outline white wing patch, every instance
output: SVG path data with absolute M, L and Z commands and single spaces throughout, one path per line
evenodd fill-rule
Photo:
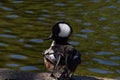
M 60 31 L 59 35 L 58 33 L 59 37 L 68 37 L 69 36 L 71 31 L 69 26 L 68 25 L 64 23 L 60 23 L 59 25 Z
M 54 54 L 51 54 L 49 55 L 50 59 L 55 60 L 55 58 Z
M 45 50 L 44 54 L 46 55 L 47 54 L 54 53 L 54 51 L 50 49 L 46 49 L 48 50 Z
M 50 49 L 49 49 L 45 51 L 44 54 L 44 56 L 45 54 L 47 58 L 51 60 L 55 60 L 54 51 Z

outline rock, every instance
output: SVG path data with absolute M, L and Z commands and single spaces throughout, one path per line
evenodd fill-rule
M 36 73 L 30 72 L 18 71 L 7 69 L 2 69 L 4 68 L 0 69 L 0 80 L 56 80 L 49 75 L 51 74 L 46 72 Z M 80 76 L 73 76 L 73 80 L 116 80 L 114 79 L 102 78 L 94 77 Z

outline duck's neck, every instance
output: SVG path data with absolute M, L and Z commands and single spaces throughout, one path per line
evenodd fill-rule
M 56 44 L 60 44 L 63 45 L 67 44 L 68 38 L 69 37 L 55 37 L 57 38 L 53 39 L 54 40 Z
M 50 47 L 55 46 L 55 45 L 56 44 L 54 40 L 51 45 L 52 46 Z
M 65 45 L 69 43 L 65 42 L 59 42 L 53 41 L 51 45 L 51 47 L 57 45 Z

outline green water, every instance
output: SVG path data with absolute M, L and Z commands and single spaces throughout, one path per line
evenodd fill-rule
M 1 0 L 0 3 L 0 67 L 3 68 L 8 68 L 18 70 L 22 70 L 26 71 L 37 72 L 46 71 L 43 61 L 42 51 L 46 49 L 50 46 L 51 42 L 52 41 L 44 41 L 43 39 L 49 35 L 52 27 L 56 22 L 61 21 L 65 21 L 69 23 L 72 27 L 74 32 L 71 37 L 69 41 L 69 42 L 77 48 L 82 54 L 82 63 L 77 69 L 75 73 L 75 75 L 86 75 L 102 77 L 107 77 L 120 79 L 120 0 L 75 0 L 63 1 L 65 0 L 57 1 L 53 1 L 33 0 Z

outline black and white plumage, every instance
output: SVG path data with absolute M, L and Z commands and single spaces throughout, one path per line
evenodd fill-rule
M 59 22 L 57 23 L 53 26 L 51 34 L 47 39 L 51 39 L 55 41 L 57 45 L 58 44 L 66 44 L 68 40 L 69 37 L 73 31 L 71 27 L 68 23 L 63 22 Z
M 43 53 L 44 57 L 44 61 L 46 68 L 50 71 L 52 76 L 55 78 L 59 79 L 63 79 L 71 77 L 78 65 L 81 63 L 80 54 L 73 46 L 67 43 L 68 39 L 72 32 L 72 29 L 68 23 L 63 22 L 59 22 L 55 24 L 52 29 L 52 33 L 48 39 L 52 39 L 53 41 L 49 49 L 45 50 Z

